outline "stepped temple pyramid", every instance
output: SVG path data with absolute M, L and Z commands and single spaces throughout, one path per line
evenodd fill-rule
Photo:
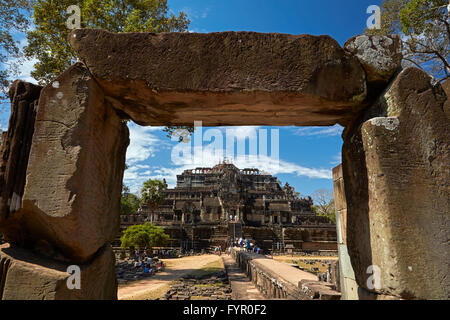
M 164 227 L 166 232 L 171 235 L 170 246 L 197 250 L 219 245 L 226 246 L 229 240 L 243 237 L 255 241 L 258 246 L 268 250 L 289 248 L 293 250 L 310 251 L 337 250 L 335 225 L 329 222 L 327 218 L 315 215 L 312 210 L 313 202 L 311 198 L 298 198 L 294 189 L 288 183 L 282 188 L 276 177 L 256 169 L 239 169 L 234 165 L 225 161 L 211 168 L 199 168 L 188 170 L 177 176 L 177 187 L 165 190 L 165 202 L 154 211 L 144 206 L 136 216 L 121 216 L 121 231 L 133 224 L 149 221 Z

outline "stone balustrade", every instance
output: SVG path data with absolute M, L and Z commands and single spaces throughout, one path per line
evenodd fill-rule
M 265 256 L 247 252 L 239 248 L 232 249 L 232 256 L 240 267 L 251 280 L 262 294 L 270 299 L 307 300 L 339 300 L 341 294 L 333 289 L 331 284 L 324 282 L 318 281 L 317 276 L 280 262 L 270 259 Z

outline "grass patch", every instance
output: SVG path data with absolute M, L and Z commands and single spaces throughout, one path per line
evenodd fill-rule
M 187 277 L 197 278 L 206 277 L 213 274 L 226 271 L 225 270 L 224 265 L 222 259 L 218 259 L 215 261 L 211 262 L 200 268 L 188 274 Z
M 297 261 L 297 264 L 302 268 L 308 271 L 309 272 L 317 275 L 319 273 L 326 273 L 328 268 L 327 266 L 322 266 L 320 261 L 313 264 L 307 264 L 301 261 Z M 318 268 L 319 270 L 320 271 L 315 271 L 311 270 L 314 268 Z

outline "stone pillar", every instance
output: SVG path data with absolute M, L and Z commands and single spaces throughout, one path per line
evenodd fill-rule
M 76 63 L 42 90 L 37 111 L 31 148 L 26 171 L 26 181 L 22 199 L 19 199 L 16 212 L 0 219 L 0 230 L 14 247 L 20 246 L 27 252 L 18 254 L 13 248 L 2 248 L 1 255 L 16 265 L 15 273 L 11 266 L 0 284 L 4 298 L 19 299 L 113 299 L 117 297 L 114 269 L 114 257 L 110 249 L 110 243 L 116 236 L 119 230 L 119 211 L 126 150 L 129 142 L 127 126 L 105 99 L 103 92 L 82 63 Z M 79 290 L 69 290 L 60 282 L 62 275 L 54 272 L 63 270 L 63 265 L 80 265 L 82 282 L 88 279 L 92 283 Z M 29 267 L 20 261 L 27 258 L 28 253 L 33 256 L 37 268 L 30 272 L 37 278 L 33 281 L 25 275 Z M 56 271 L 47 271 L 54 266 Z M 64 262 L 57 267 L 58 260 Z M 48 286 L 41 285 L 48 282 Z
M 2 137 L 2 143 L 0 149 L 0 230 L 2 225 L 5 224 L 8 218 L 21 208 L 26 179 L 26 171 L 33 137 L 36 111 L 41 89 L 41 87 L 21 81 L 15 81 L 9 89 L 9 96 L 12 104 L 8 131 L 3 132 Z
M 338 244 L 339 266 L 339 280 L 342 294 L 341 299 L 344 300 L 358 300 L 358 286 L 355 279 L 355 276 L 348 252 L 347 245 L 347 238 L 346 233 L 347 227 L 347 206 L 346 202 L 342 168 L 342 164 L 333 169 L 334 194 L 336 215 L 337 240 Z
M 449 167 L 450 151 L 450 122 L 442 109 L 447 97 L 440 85 L 432 85 L 430 76 L 414 67 L 402 71 L 374 105 L 344 131 L 343 162 L 343 173 L 347 205 L 347 241 L 348 249 L 357 282 L 364 292 L 374 298 L 415 299 L 447 299 L 450 295 L 450 279 L 448 275 L 450 256 L 448 241 L 450 237 L 450 171 Z M 374 271 L 380 275 L 379 285 L 368 284 L 367 279 Z M 371 273 L 370 266 L 375 266 Z

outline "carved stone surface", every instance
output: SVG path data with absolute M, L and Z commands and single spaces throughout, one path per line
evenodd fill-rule
M 129 142 L 127 126 L 104 100 L 104 95 L 82 63 L 78 63 L 71 67 L 43 89 L 41 94 L 27 171 L 27 180 L 22 201 L 23 208 L 2 222 L 2 231 L 8 240 L 29 247 L 42 240 L 47 241 L 59 251 L 64 257 L 73 262 L 86 262 L 100 247 L 113 240 L 118 231 L 120 198 L 126 151 Z
M 450 234 L 450 122 L 443 112 L 445 97 L 441 86 L 432 86 L 431 79 L 426 73 L 414 68 L 409 68 L 401 72 L 377 102 L 352 126 L 348 127 L 344 133 L 343 160 L 344 181 L 347 201 L 347 239 L 349 252 L 358 284 L 370 292 L 399 298 L 448 299 L 450 292 L 450 279 L 448 275 L 450 256 L 448 245 Z M 372 265 L 378 267 L 381 275 L 380 287 L 368 286 L 367 279 L 375 272 L 367 269 Z
M 376 36 L 361 35 L 353 37 L 346 42 L 343 48 L 356 56 L 360 61 L 367 75 L 367 82 L 381 82 L 387 84 L 396 71 L 401 68 L 402 57 L 401 48 L 401 42 L 399 37 L 395 36 L 388 37 L 384 36 Z
M 336 41 L 328 36 L 269 34 L 250 32 L 229 32 L 202 34 L 188 33 L 128 33 L 116 34 L 96 29 L 77 29 L 70 34 L 69 40 L 80 58 L 86 65 L 116 108 L 122 110 L 140 125 L 193 125 L 194 120 L 202 120 L 204 126 L 233 125 L 262 125 L 270 119 L 271 125 L 330 125 L 347 123 L 366 96 L 365 74 L 357 58 L 345 52 Z

